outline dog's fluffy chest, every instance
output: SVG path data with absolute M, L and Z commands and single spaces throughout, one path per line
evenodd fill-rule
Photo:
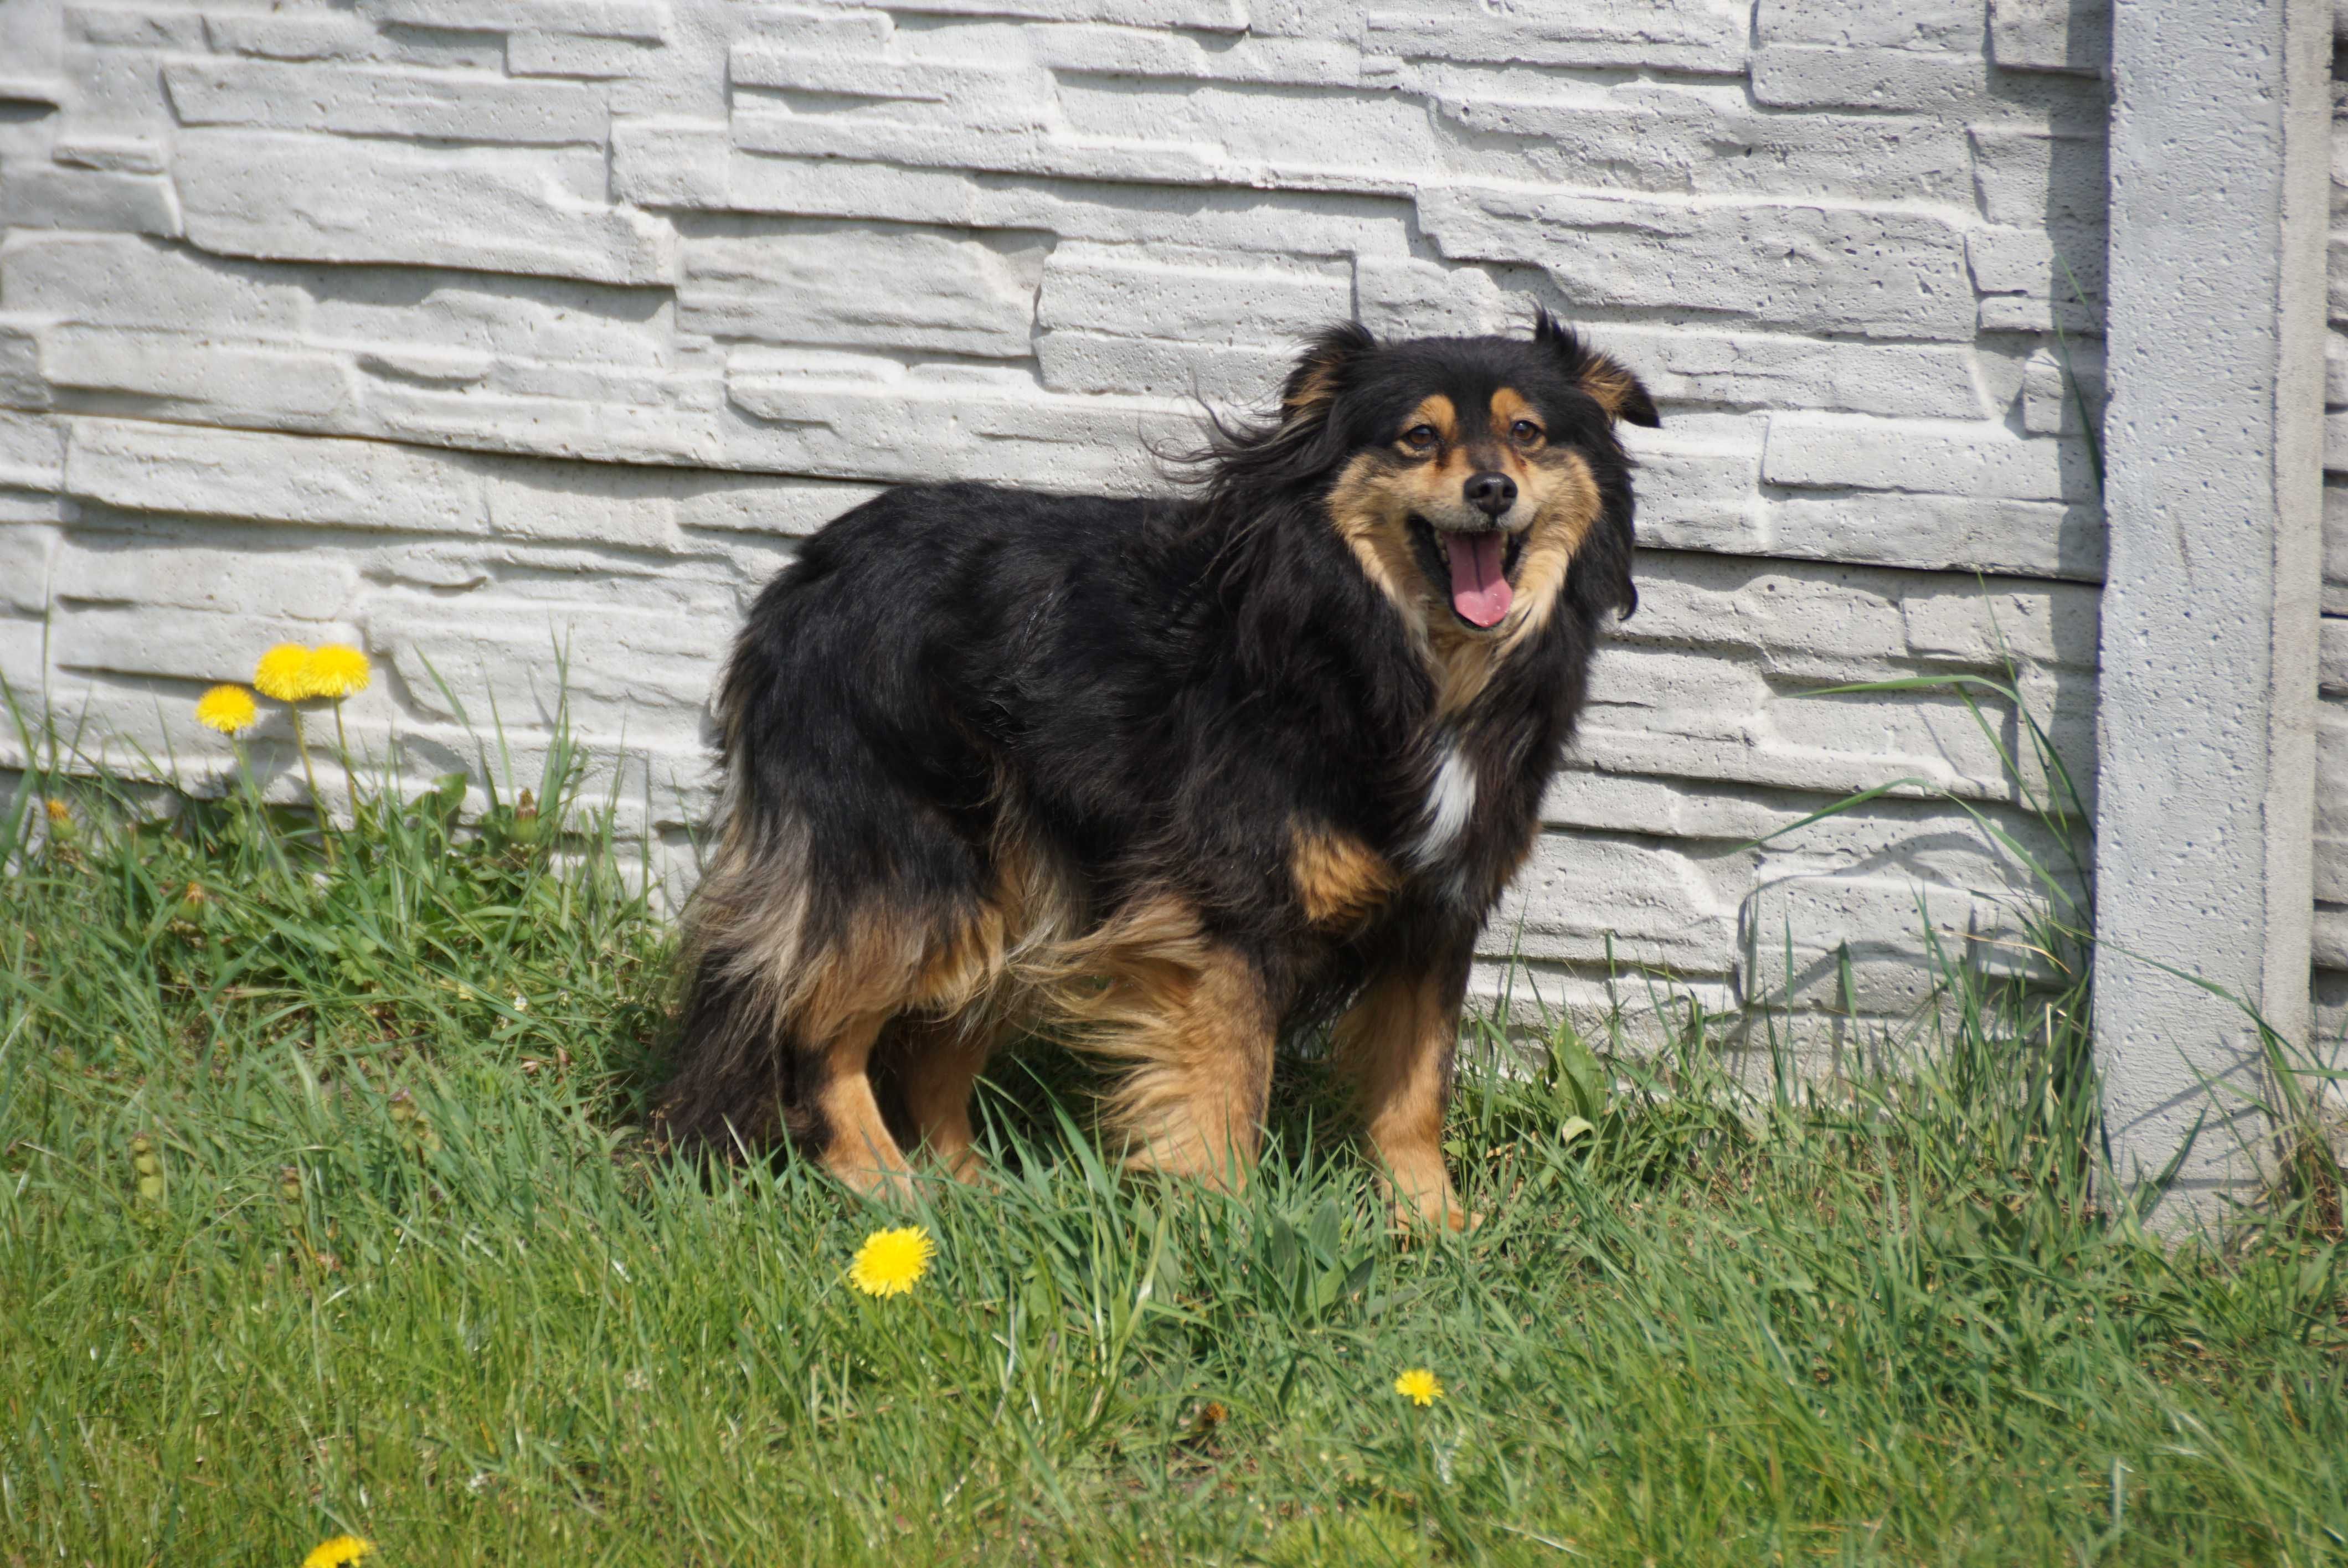
M 1478 801 L 1479 784 L 1475 763 L 1454 736 L 1443 743 L 1426 790 L 1417 818 L 1416 834 L 1409 845 L 1409 859 L 1420 869 L 1435 871 L 1456 858 L 1467 840 Z

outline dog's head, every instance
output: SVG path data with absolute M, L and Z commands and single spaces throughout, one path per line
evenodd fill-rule
M 1635 375 L 1541 313 L 1529 337 L 1426 338 L 1382 345 L 1357 325 L 1332 328 L 1311 345 L 1283 386 L 1280 440 L 1294 460 L 1329 477 L 1320 510 L 1375 584 L 1413 624 L 1434 635 L 1516 640 L 1545 622 L 1578 555 L 1603 522 L 1622 536 L 1607 552 L 1608 600 L 1627 611 L 1635 601 L 1629 581 L 1629 465 L 1616 435 L 1617 421 L 1658 425 L 1654 404 Z

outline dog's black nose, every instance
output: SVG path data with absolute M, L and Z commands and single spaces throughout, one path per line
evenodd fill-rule
M 1518 492 L 1516 483 L 1505 474 L 1494 472 L 1474 474 L 1464 484 L 1465 499 L 1496 519 L 1514 505 Z

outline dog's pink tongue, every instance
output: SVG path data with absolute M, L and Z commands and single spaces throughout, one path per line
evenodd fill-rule
M 1507 615 L 1512 601 L 1512 589 L 1502 572 L 1503 537 L 1498 531 L 1474 535 L 1445 533 L 1456 610 L 1474 625 L 1488 628 L 1497 624 Z

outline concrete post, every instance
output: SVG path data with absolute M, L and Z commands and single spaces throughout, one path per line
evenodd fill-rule
M 2260 1125 L 2240 1097 L 2268 1091 L 2257 1032 L 2236 1007 L 2157 967 L 2165 964 L 2240 996 L 2287 1036 L 2303 1040 L 2309 1018 L 2312 812 L 2331 0 L 2118 0 L 2114 12 L 2106 443 L 2109 548 L 2102 608 L 2098 780 L 2096 1031 L 2115 1158 L 2123 1179 L 2161 1171 L 2200 1117 L 2208 1121 L 2163 1211 L 2172 1227 L 2213 1212 L 2221 1192 L 2253 1176 Z

